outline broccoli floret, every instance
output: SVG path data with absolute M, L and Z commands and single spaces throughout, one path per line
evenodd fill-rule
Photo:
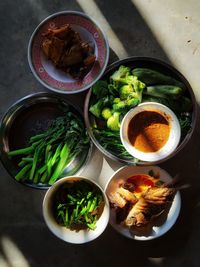
M 108 96 L 108 85 L 106 81 L 105 81 L 100 80 L 96 82 L 92 87 L 92 91 L 96 96 L 97 99 L 101 99 L 101 98 L 106 96 L 107 94 Z
M 114 98 L 113 103 L 114 104 L 116 104 L 120 102 L 122 100 L 119 98 Z
M 118 70 L 114 72 L 112 76 L 110 76 L 110 80 L 114 82 L 120 82 L 122 78 L 124 78 L 128 76 L 129 74 L 130 76 L 130 68 L 128 67 L 126 67 L 122 65 L 123 66 L 120 66 Z
M 112 106 L 113 100 L 113 96 L 107 96 L 102 98 L 93 105 L 90 106 L 89 111 L 95 116 L 99 118 L 101 118 L 101 115 L 103 108 L 107 107 Z
M 137 106 L 140 102 L 138 98 L 127 98 L 126 100 L 122 100 L 119 102 L 115 104 L 113 104 L 113 110 L 116 111 L 120 112 L 121 114 L 125 114 L 127 111 L 133 107 Z
M 126 103 L 126 107 L 129 109 L 134 107 L 138 105 L 140 102 L 138 98 L 130 98 L 132 99 L 127 99 Z
M 144 87 L 145 89 L 145 84 L 138 80 L 139 79 L 135 76 L 132 76 L 130 75 L 124 79 L 128 85 L 132 87 L 132 92 L 130 91 L 129 95 L 127 91 L 126 99 L 129 98 L 138 98 L 139 102 L 141 102 L 142 98 L 142 94 Z
M 127 99 L 130 94 L 133 93 L 133 88 L 131 84 L 126 84 L 128 85 L 124 85 L 120 88 L 119 93 L 120 91 L 120 98 L 123 100 Z
M 146 85 L 142 82 L 137 79 L 134 84 L 134 89 L 138 99 L 139 99 L 140 103 L 142 100 L 142 95 L 143 89 L 144 89 Z
M 100 100 L 98 102 L 91 106 L 90 105 L 89 111 L 95 116 L 99 118 L 101 117 L 101 113 L 104 106 L 103 102 L 104 101 Z
M 126 107 L 126 101 L 121 101 L 115 104 L 113 104 L 113 110 L 115 111 L 119 111 L 120 112 L 124 111 L 124 110 Z
M 108 120 L 112 115 L 112 110 L 109 108 L 104 108 L 102 111 L 102 117 L 106 120 Z
M 118 112 L 114 112 L 112 116 L 107 120 L 107 126 L 110 130 L 115 131 L 119 131 L 120 127 L 120 120 L 119 122 L 120 117 L 120 113 Z

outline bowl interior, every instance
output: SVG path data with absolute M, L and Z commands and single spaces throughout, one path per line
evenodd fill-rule
M 91 180 L 85 177 L 72 176 L 63 178 L 56 182 L 47 192 L 44 198 L 43 205 L 43 215 L 46 223 L 51 232 L 59 238 L 67 242 L 76 244 L 80 244 L 92 241 L 102 234 L 106 227 L 108 223 L 109 219 L 109 205 L 107 197 L 103 191 L 98 184 Z M 65 183 L 80 181 L 83 180 L 91 184 L 99 189 L 102 193 L 104 200 L 105 204 L 102 212 L 97 222 L 95 230 L 81 230 L 77 231 L 71 230 L 65 227 L 58 224 L 53 213 L 53 208 L 52 210 L 54 196 L 61 186 Z
M 195 97 L 192 89 L 190 85 L 183 75 L 180 72 L 170 65 L 160 60 L 154 58 L 142 57 L 132 57 L 117 61 L 107 67 L 106 71 L 100 80 L 108 80 L 112 73 L 118 69 L 120 65 L 129 66 L 131 69 L 136 68 L 147 68 L 155 70 L 172 77 L 179 81 L 183 83 L 185 87 L 185 96 L 191 99 L 192 103 L 192 108 L 191 112 L 192 116 L 191 121 L 191 127 L 189 131 L 185 135 L 181 137 L 180 143 L 173 153 L 164 159 L 156 161 L 156 164 L 160 163 L 172 157 L 182 149 L 187 143 L 191 137 L 194 130 L 196 124 L 197 114 L 197 109 Z M 148 165 L 151 163 L 149 162 L 140 160 L 136 162 L 134 159 L 121 157 L 115 154 L 114 151 L 106 149 L 101 145 L 98 139 L 95 135 L 93 131 L 93 125 L 98 124 L 98 121 L 89 111 L 90 104 L 94 102 L 95 97 L 92 93 L 92 89 L 90 89 L 85 100 L 84 115 L 85 120 L 88 131 L 91 138 L 100 151 L 108 157 L 114 160 L 129 164 Z
M 107 65 L 109 56 L 109 48 L 107 40 L 103 32 L 94 20 L 82 13 L 78 12 L 67 12 L 59 12 L 52 15 L 42 21 L 33 33 L 30 40 L 28 50 L 28 58 L 29 64 L 33 73 L 38 80 L 40 82 L 46 87 L 51 90 L 68 94 L 73 93 L 79 92 L 83 91 L 92 86 L 93 83 L 98 80 L 103 73 Z M 49 29 L 65 25 L 66 24 L 70 24 L 72 28 L 80 34 L 82 40 L 86 42 L 93 48 L 96 59 L 95 63 L 91 67 L 84 77 L 81 79 L 77 80 L 73 78 L 69 75 L 63 71 L 58 69 L 46 58 L 41 50 L 41 46 L 43 41 L 45 37 L 42 35 Z
M 52 94 L 46 93 L 40 93 L 31 95 L 22 99 L 16 103 L 7 111 L 2 120 L 1 126 L 0 139 L 1 160 L 7 170 L 13 178 L 19 170 L 18 164 L 21 158 L 18 156 L 10 158 L 7 156 L 7 152 L 13 150 L 28 146 L 28 142 L 30 137 L 40 133 L 47 130 L 53 120 L 58 117 L 64 115 L 64 109 L 66 105 L 70 105 L 70 111 L 71 111 L 81 118 L 82 118 L 81 112 L 76 108 L 70 104 L 63 98 Z M 91 149 L 91 145 L 89 145 L 87 150 L 84 150 L 69 163 L 66 167 L 63 172 L 63 176 L 72 175 L 79 171 L 83 167 L 87 160 L 90 154 Z M 35 184 L 31 182 L 21 182 L 24 184 L 35 188 L 39 188 L 46 189 L 50 185 L 41 183 Z

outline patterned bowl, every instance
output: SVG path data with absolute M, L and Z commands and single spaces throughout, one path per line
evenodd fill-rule
M 69 94 L 81 92 L 91 87 L 101 76 L 103 74 L 108 62 L 109 56 L 109 45 L 107 39 L 105 35 L 101 29 L 93 19 L 83 13 L 78 12 L 74 11 L 63 11 L 51 15 L 41 22 L 37 27 L 33 33 L 30 39 L 28 47 L 28 61 L 32 72 L 38 81 L 47 88 L 55 92 Z M 47 31 L 50 28 L 60 27 L 66 24 L 70 24 L 72 28 L 80 34 L 82 40 L 90 44 L 90 46 L 94 49 L 94 53 L 96 57 L 96 61 L 95 62 L 88 73 L 81 79 L 77 80 L 73 78 L 63 71 L 56 68 L 51 61 L 46 58 L 41 48 L 42 43 L 44 39 L 43 33 Z

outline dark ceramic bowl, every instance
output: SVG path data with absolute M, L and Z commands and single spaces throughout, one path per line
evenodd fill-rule
M 11 106 L 2 118 L 0 130 L 0 157 L 3 164 L 6 169 L 11 176 L 15 179 L 15 176 L 19 170 L 18 164 L 20 159 L 17 157 L 8 158 L 7 152 L 13 150 L 21 148 L 27 146 L 29 138 L 46 130 L 54 119 L 59 116 L 63 116 L 63 105 L 69 105 L 71 111 L 84 120 L 81 111 L 75 107 L 68 103 L 66 99 L 58 95 L 50 93 L 38 93 L 27 96 L 21 99 Z M 71 175 L 78 174 L 85 165 L 90 156 L 91 152 L 91 144 L 89 144 L 88 149 L 84 150 L 69 163 L 63 172 L 62 177 Z M 21 182 L 21 183 L 31 187 L 43 189 L 49 188 L 49 184 L 43 184 L 41 183 L 35 184 L 31 182 Z
M 154 58 L 144 57 L 132 57 L 117 61 L 112 64 L 108 66 L 104 74 L 100 80 L 108 80 L 112 73 L 118 69 L 120 65 L 129 66 L 131 69 L 140 67 L 143 68 L 147 68 L 155 70 L 172 77 L 179 81 L 183 83 L 185 88 L 186 88 L 185 92 L 185 96 L 189 97 L 192 102 L 192 117 L 191 128 L 187 133 L 181 140 L 178 146 L 173 153 L 172 153 L 167 157 L 161 160 L 153 162 L 157 164 L 163 162 L 177 154 L 177 153 L 183 149 L 190 139 L 194 131 L 196 123 L 197 117 L 197 107 L 195 97 L 192 89 L 189 83 L 183 75 L 176 69 L 167 63 L 160 60 Z M 94 95 L 92 93 L 92 89 L 90 89 L 86 97 L 84 109 L 84 116 L 87 129 L 90 136 L 93 142 L 104 155 L 112 159 L 128 164 L 148 165 L 152 163 L 148 162 L 142 161 L 136 161 L 133 159 L 125 159 L 116 155 L 110 151 L 109 151 L 102 146 L 94 134 L 92 124 L 93 126 L 96 119 L 89 111 L 90 102 L 94 99 Z

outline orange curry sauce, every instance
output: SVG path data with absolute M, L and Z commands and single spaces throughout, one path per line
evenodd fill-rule
M 140 193 L 142 192 L 149 187 L 151 187 L 155 185 L 154 181 L 151 178 L 151 176 L 143 174 L 137 174 L 139 175 L 135 175 L 128 178 L 126 182 L 127 182 L 134 185 L 134 193 Z
M 137 149 L 143 152 L 155 152 L 161 149 L 166 143 L 169 137 L 170 131 L 170 125 L 168 120 L 165 116 L 158 112 L 154 111 L 142 111 L 132 118 L 129 124 L 128 129 L 128 137 L 132 145 Z

